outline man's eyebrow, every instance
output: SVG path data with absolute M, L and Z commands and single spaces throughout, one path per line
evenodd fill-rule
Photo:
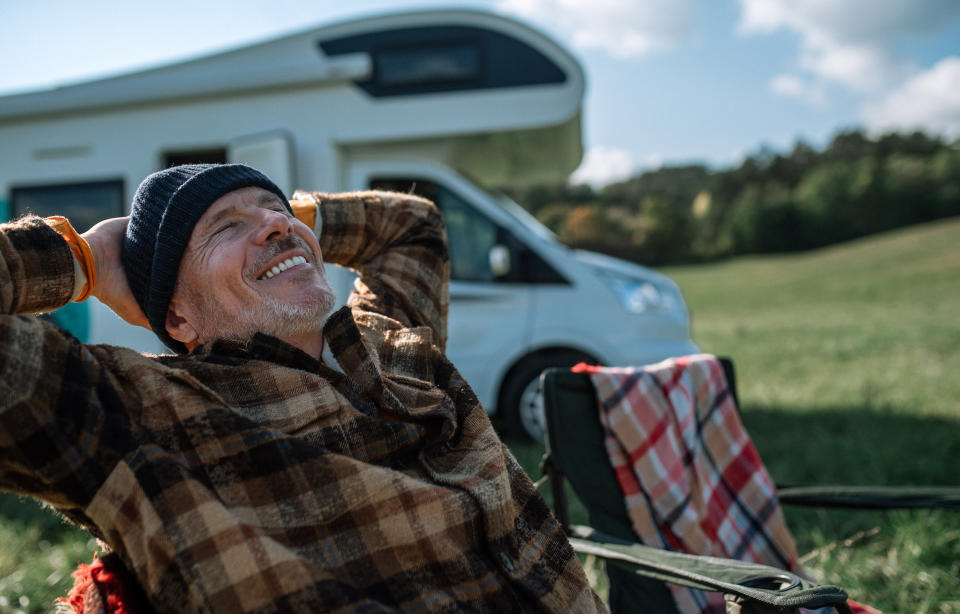
M 201 235 L 207 232 L 222 219 L 235 213 L 238 209 L 238 205 L 233 205 L 221 210 L 215 214 L 213 218 L 206 220 L 200 228 Z
M 267 193 L 260 196 L 258 200 L 258 206 L 263 206 L 269 204 L 278 204 L 286 210 L 285 203 L 275 194 L 271 193 Z
M 200 234 L 205 234 L 221 220 L 237 212 L 242 206 L 235 204 L 217 212 L 212 218 L 203 222 L 199 229 Z M 257 206 L 262 207 L 275 204 L 279 205 L 286 214 L 288 212 L 284 204 L 277 195 L 271 193 L 261 195 L 257 200 Z

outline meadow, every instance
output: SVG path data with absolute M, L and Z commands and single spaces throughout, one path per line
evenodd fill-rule
M 942 222 L 909 228 L 802 254 L 736 258 L 722 263 L 661 269 L 681 286 L 692 313 L 693 337 L 705 352 L 734 358 L 744 422 L 774 480 L 783 484 L 960 485 L 960 218 Z M 786 516 L 805 566 L 824 581 L 844 587 L 854 598 L 890 613 L 960 613 L 960 512 L 924 510 L 871 511 L 785 507 Z M 534 477 L 538 446 L 513 445 L 519 457 Z
M 955 218 L 801 254 L 739 258 L 722 263 L 662 269 L 680 285 L 692 312 L 694 338 L 704 351 L 734 358 L 744 421 L 773 477 L 780 483 L 960 485 L 960 292 L 960 219 Z M 786 515 L 806 567 L 828 582 L 844 587 L 852 596 L 887 612 L 960 614 L 960 513 L 930 510 L 878 512 L 787 508 Z M 64 595 L 71 585 L 69 574 L 78 562 L 88 562 L 96 545 L 86 533 L 67 525 L 32 502 L 0 494 L 0 612 L 47 612 L 54 597 Z M 508 442 L 535 481 L 543 446 Z M 583 508 L 572 507 L 573 521 L 586 522 Z
M 895 485 L 960 485 L 960 260 L 960 218 L 946 221 L 897 231 L 802 255 L 740 259 L 727 264 L 666 270 L 685 291 L 693 310 L 695 338 L 706 351 L 735 358 L 745 423 L 772 475 L 778 482 Z M 870 512 L 787 508 L 786 514 L 807 567 L 861 600 L 889 612 L 960 612 L 960 513 L 943 511 Z

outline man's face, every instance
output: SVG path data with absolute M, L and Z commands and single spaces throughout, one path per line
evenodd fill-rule
M 275 194 L 257 187 L 246 187 L 226 194 L 213 203 L 194 227 L 180 266 L 178 281 L 171 307 L 195 329 L 200 343 L 219 338 L 248 339 L 256 332 L 266 333 L 296 344 L 296 339 L 320 333 L 324 319 L 335 303 L 335 297 L 326 279 L 319 245 L 313 231 L 290 214 Z

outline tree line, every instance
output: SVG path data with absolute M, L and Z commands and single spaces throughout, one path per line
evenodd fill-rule
M 858 130 L 839 131 L 821 151 L 800 140 L 788 154 L 764 148 L 745 158 L 737 168 L 713 170 L 703 165 L 670 166 L 646 172 L 596 190 L 588 185 L 562 184 L 515 189 L 507 191 L 570 246 L 597 251 L 648 264 L 660 264 L 702 261 L 742 254 L 799 251 L 819 247 L 894 228 L 960 214 L 960 141 L 951 143 L 923 132 L 891 133 L 872 138 Z

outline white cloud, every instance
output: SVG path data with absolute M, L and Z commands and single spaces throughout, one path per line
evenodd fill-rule
M 790 74 L 781 74 L 773 78 L 770 83 L 770 87 L 773 92 L 786 97 L 798 99 L 814 106 L 823 107 L 826 102 L 826 93 L 822 83 Z
M 870 44 L 844 44 L 828 40 L 824 40 L 818 43 L 808 43 L 802 51 L 799 63 L 802 68 L 811 74 L 860 92 L 867 93 L 880 91 L 907 73 L 909 69 L 906 63 L 893 57 L 878 45 Z
M 897 45 L 905 38 L 927 34 L 960 17 L 960 1 L 948 0 L 740 0 L 742 11 L 739 31 L 745 34 L 770 33 L 781 29 L 794 32 L 800 36 L 800 51 L 797 60 L 797 74 L 776 76 L 771 82 L 770 88 L 779 94 L 796 97 L 814 105 L 825 105 L 828 85 L 837 85 L 871 97 L 881 96 L 917 72 L 917 67 L 897 54 Z
M 899 35 L 923 35 L 931 32 L 960 15 L 960 4 L 953 0 L 739 0 L 743 11 L 740 27 L 745 31 L 771 32 L 781 28 L 793 29 L 806 37 L 824 36 L 838 42 L 859 43 L 883 43 Z
M 639 58 L 654 52 L 670 49 L 692 37 L 699 14 L 694 0 L 646 0 L 642 2 L 618 0 L 499 0 L 496 6 L 500 10 L 518 15 L 535 23 L 554 28 L 571 38 L 574 45 L 584 49 L 599 49 L 619 58 Z
M 597 188 L 618 181 L 626 179 L 637 171 L 637 162 L 629 151 L 623 149 L 600 146 L 595 146 L 588 150 L 581 164 L 573 173 L 570 178 L 570 184 L 589 184 Z
M 960 138 L 960 55 L 943 59 L 930 69 L 916 75 L 877 101 L 866 106 L 861 115 L 868 129 L 874 132 L 921 129 L 942 134 L 950 138 Z
M 908 76 L 912 69 L 909 63 L 894 54 L 897 38 L 927 33 L 960 14 L 960 3 L 950 0 L 848 0 L 841 2 L 834 0 L 740 0 L 742 10 L 740 29 L 744 34 L 769 33 L 782 29 L 799 33 L 801 45 L 797 66 L 811 77 L 864 93 L 879 92 Z
M 662 168 L 665 162 L 665 158 L 662 154 L 654 153 L 656 154 L 651 154 L 646 157 L 636 170 L 645 171 L 650 171 Z

